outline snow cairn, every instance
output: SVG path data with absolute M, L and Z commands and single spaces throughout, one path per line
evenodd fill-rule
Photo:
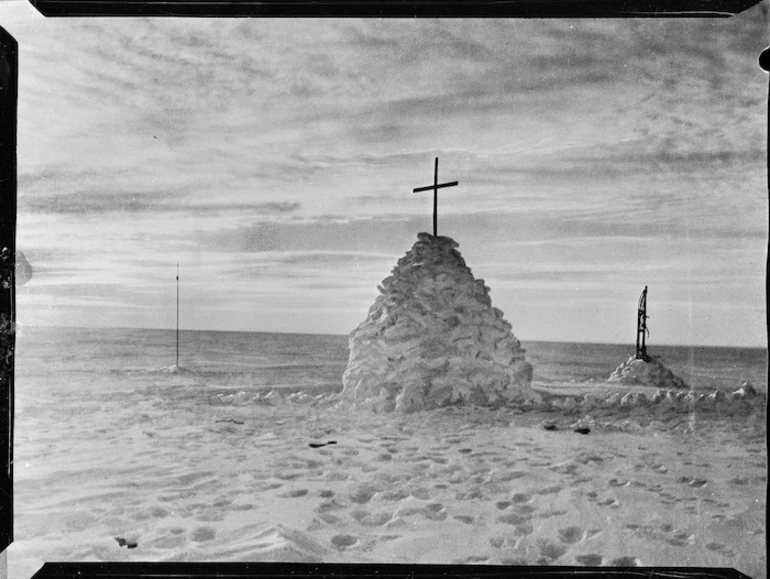
M 632 355 L 628 360 L 619 365 L 609 377 L 607 382 L 631 385 L 642 385 L 665 389 L 688 389 L 688 385 L 656 359 L 650 357 L 646 360 Z
M 419 233 L 417 241 L 378 288 L 380 293 L 371 307 L 367 317 L 351 334 L 349 363 L 343 377 L 343 388 L 340 399 L 377 412 L 410 412 L 457 404 L 497 406 L 540 402 L 540 397 L 531 389 L 532 367 L 525 359 L 525 352 L 499 309 L 492 307 L 488 289 L 482 280 L 476 280 L 457 249 L 458 244 L 448 237 Z

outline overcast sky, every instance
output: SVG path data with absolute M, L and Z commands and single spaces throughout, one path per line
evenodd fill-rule
M 762 5 L 729 20 L 457 20 L 44 19 L 24 1 L 0 2 L 0 23 L 20 42 L 18 247 L 32 266 L 32 277 L 17 292 L 20 325 L 175 327 L 175 263 L 180 262 L 182 328 L 347 334 L 364 319 L 380 283 L 431 222 L 432 194 L 410 192 L 432 182 L 433 156 L 440 156 L 440 180 L 459 180 L 460 186 L 440 191 L 439 233 L 454 238 L 475 276 L 484 279 L 519 339 L 634 343 L 637 299 L 648 284 L 650 344 L 765 345 L 764 277 L 768 211 L 765 160 L 767 78 L 756 63 L 767 42 L 768 20 Z

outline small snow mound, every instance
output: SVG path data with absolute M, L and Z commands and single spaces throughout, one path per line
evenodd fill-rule
M 319 401 L 324 394 L 317 395 L 313 395 L 309 393 L 301 391 L 299 391 L 291 394 L 286 397 L 286 401 L 289 402 L 299 404 L 311 404 Z
M 219 403 L 225 405 L 245 406 L 250 405 L 272 406 L 283 399 L 274 389 L 266 392 L 249 392 L 241 391 L 234 393 L 218 393 L 213 398 Z
M 170 365 L 162 367 L 157 369 L 157 372 L 168 374 L 194 374 L 191 370 L 184 368 L 175 364 Z
M 740 397 L 744 399 L 753 399 L 758 397 L 759 393 L 750 382 L 743 382 L 735 393 L 739 393 Z
M 663 388 L 685 389 L 689 386 L 655 358 L 639 359 L 632 355 L 629 359 L 621 364 L 610 376 L 607 382 L 631 385 L 642 385 Z
M 351 333 L 349 362 L 343 377 L 343 390 L 339 399 L 378 411 L 408 412 L 457 404 L 491 406 L 539 400 L 538 395 L 531 390 L 532 367 L 525 359 L 525 352 L 500 310 L 492 306 L 488 288 L 481 279 L 476 279 L 457 250 L 458 244 L 450 238 L 420 233 L 414 246 L 398 262 L 391 274 L 379 287 L 380 294 L 370 309 L 367 318 Z
M 221 393 L 217 394 L 216 398 L 220 404 L 240 406 L 243 406 L 251 404 L 255 401 L 255 395 L 240 391 L 241 392 L 227 394 Z

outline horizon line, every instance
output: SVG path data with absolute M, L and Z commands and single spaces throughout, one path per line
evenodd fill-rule
M 274 331 L 254 330 L 209 329 L 203 328 L 180 328 L 179 332 L 213 332 L 259 334 L 276 334 L 322 336 L 349 337 L 354 330 L 343 334 L 319 332 Z M 24 324 L 20 326 L 17 322 L 17 337 L 19 328 L 75 329 L 86 330 L 142 330 L 175 332 L 174 328 L 118 326 L 37 325 L 33 324 Z M 628 346 L 633 349 L 636 345 L 632 342 L 603 342 L 575 340 L 541 339 L 523 339 L 513 334 L 522 343 L 532 342 L 551 343 L 571 343 L 589 345 L 597 345 Z M 656 346 L 665 347 L 677 347 L 686 348 L 690 347 L 705 348 L 726 348 L 768 350 L 768 345 L 743 346 L 720 344 L 690 344 L 660 343 Z M 652 344 L 651 348 L 657 347 Z

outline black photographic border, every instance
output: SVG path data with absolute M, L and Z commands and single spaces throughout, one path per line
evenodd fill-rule
M 731 17 L 757 4 L 760 0 L 28 0 L 45 17 L 277 17 L 492 18 L 546 18 Z M 515 577 L 545 578 L 570 576 L 577 577 L 743 577 L 742 573 L 729 569 L 689 568 L 626 568 L 463 566 L 442 565 L 249 563 L 47 563 L 33 576 L 38 579 L 72 577 L 90 578 L 157 577 L 331 577 L 337 578 L 358 577 L 410 577 L 417 579 L 440 577 L 480 578 Z M 17 141 L 18 43 L 0 26 L 0 557 L 13 540 L 13 452 L 15 312 L 15 253 L 17 193 L 16 145 Z M 761 66 L 767 71 L 770 58 L 765 50 Z M 770 272 L 770 246 L 767 268 Z

